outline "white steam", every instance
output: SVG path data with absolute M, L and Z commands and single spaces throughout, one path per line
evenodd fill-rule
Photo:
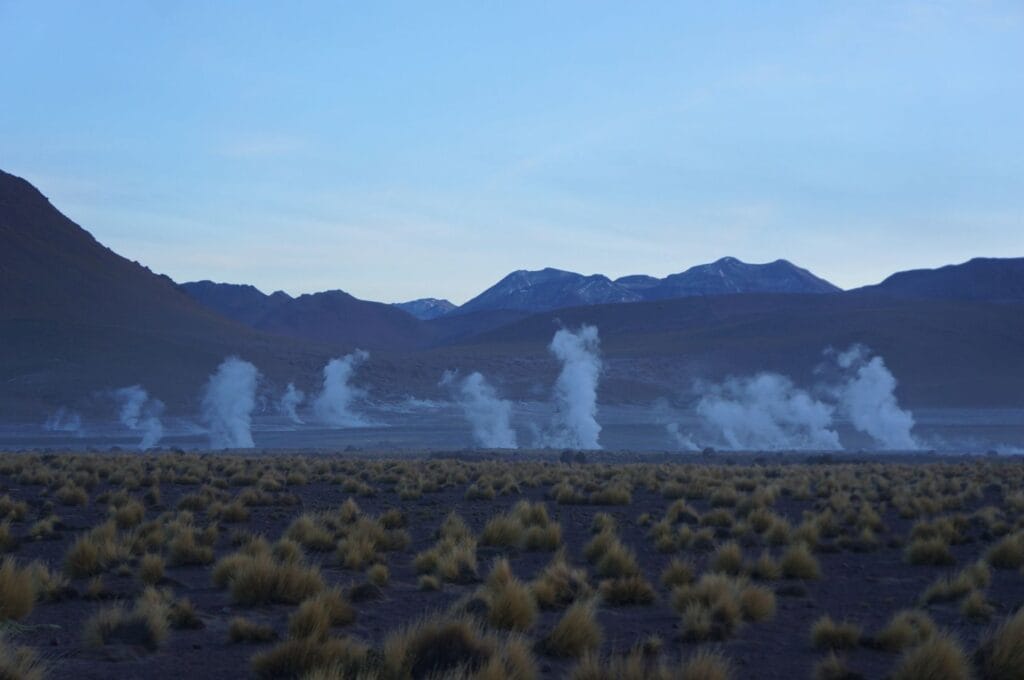
M 707 425 L 720 435 L 731 449 L 746 450 L 841 450 L 838 434 L 831 428 L 834 407 L 812 398 L 807 392 L 794 386 L 788 378 L 777 374 L 764 373 L 748 378 L 730 378 L 720 385 L 712 386 L 697 405 L 697 412 Z
M 138 385 L 116 389 L 112 395 L 120 405 L 119 416 L 120 423 L 130 430 L 142 432 L 142 439 L 140 443 L 140 449 L 145 450 L 152 448 L 158 444 L 163 435 L 163 428 L 160 417 L 164 409 L 164 403 L 158 399 L 151 398 L 145 389 Z
M 259 373 L 254 365 L 235 357 L 228 357 L 210 377 L 203 391 L 201 402 L 203 419 L 208 428 L 211 448 L 254 448 L 254 443 L 251 433 L 251 418 L 254 407 L 257 382 Z
M 290 419 L 294 424 L 303 424 L 304 421 L 298 416 L 297 409 L 305 399 L 305 393 L 301 390 L 295 387 L 294 383 L 288 383 L 287 387 L 278 404 L 279 411 Z
M 833 390 L 839 403 L 840 411 L 856 429 L 872 437 L 881 448 L 893 450 L 907 450 L 916 449 L 920 446 L 911 433 L 915 423 L 912 413 L 899 407 L 895 394 L 897 381 L 880 356 L 872 356 L 869 349 L 861 345 L 853 345 L 846 351 L 835 355 L 836 364 L 844 372 L 844 381 Z
M 550 351 L 562 362 L 562 369 L 554 387 L 554 397 L 556 412 L 552 425 L 552 430 L 545 442 L 548 446 L 584 449 L 600 449 L 599 438 L 601 427 L 596 419 L 597 409 L 597 388 L 602 366 L 599 354 L 599 341 L 597 328 L 593 326 L 584 326 L 575 332 L 565 329 L 557 331 L 549 347 Z
M 458 403 L 472 427 L 474 440 L 483 448 L 506 448 L 513 449 L 517 447 L 516 433 L 511 426 L 512 403 L 498 397 L 495 389 L 489 384 L 481 373 L 475 371 L 460 381 L 453 372 L 445 372 L 440 385 L 452 388 Z
M 331 359 L 323 369 L 324 378 L 322 391 L 313 402 L 314 411 L 319 420 L 334 427 L 358 427 L 367 425 L 366 419 L 350 410 L 353 402 L 365 395 L 364 391 L 348 383 L 357 367 L 368 359 L 369 353 L 363 350 L 357 350 L 341 358 Z
M 56 411 L 49 416 L 42 426 L 44 430 L 50 432 L 63 432 L 81 434 L 82 428 L 81 418 L 80 414 L 75 411 L 67 409 L 64 407 L 59 407 Z

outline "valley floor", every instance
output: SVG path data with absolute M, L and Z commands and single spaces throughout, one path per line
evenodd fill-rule
M 927 664 L 942 659 L 944 677 L 1012 677 L 1024 672 L 1024 576 L 1024 468 L 1013 458 L 719 455 L 687 458 L 600 453 L 572 463 L 541 452 L 518 458 L 477 453 L 397 455 L 79 454 L 0 454 L 0 615 L 4 620 L 0 676 L 57 678 L 304 677 L 422 678 L 427 677 L 683 677 L 690 678 L 937 677 Z

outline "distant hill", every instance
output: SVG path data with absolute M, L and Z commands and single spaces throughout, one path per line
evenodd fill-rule
M 632 275 L 613 280 L 599 274 L 588 276 L 550 268 L 537 271 L 522 270 L 511 273 L 496 284 L 460 307 L 455 313 L 503 309 L 537 312 L 584 305 L 635 302 L 695 296 L 743 293 L 833 293 L 842 290 L 832 284 L 784 260 L 763 264 L 749 264 L 732 257 L 724 257 L 712 263 L 697 266 L 661 279 L 644 275 Z
M 537 271 L 520 270 L 513 272 L 488 289 L 459 307 L 458 313 L 503 309 L 535 312 L 567 307 L 595 304 L 634 302 L 643 299 L 640 295 L 611 281 L 608 277 L 599 274 L 586 276 L 572 272 L 549 268 Z
M 818 294 L 841 292 L 840 288 L 785 260 L 778 260 L 764 264 L 749 264 L 732 257 L 724 257 L 712 263 L 692 267 L 681 273 L 670 275 L 660 280 L 649 277 L 626 277 L 615 282 L 630 287 L 641 294 L 645 300 L 656 300 L 695 296 L 743 293 L 811 293 Z
M 535 314 L 436 351 L 449 356 L 488 358 L 495 372 L 502 371 L 507 389 L 529 394 L 533 372 L 527 367 L 531 361 L 546 364 L 546 345 L 557 328 L 597 325 L 606 362 L 602 398 L 608 401 L 644 401 L 660 396 L 685 396 L 696 379 L 719 380 L 725 376 L 769 370 L 782 372 L 805 384 L 812 384 L 825 347 L 843 348 L 862 342 L 881 354 L 900 382 L 899 396 L 915 406 L 1024 406 L 1024 304 L 1005 305 L 965 301 L 899 299 L 880 295 L 834 294 L 745 294 L 693 297 L 659 301 L 568 308 Z
M 977 300 L 995 302 L 1024 302 L 1024 258 L 976 258 L 961 264 L 944 266 L 936 269 L 921 269 L 895 273 L 878 284 L 858 289 L 859 293 L 883 294 L 907 298 L 963 300 Z
M 99 391 L 140 382 L 163 400 L 180 404 L 194 401 L 206 377 L 226 355 L 235 353 L 255 361 L 268 376 L 286 380 L 291 373 L 315 369 L 326 354 L 301 342 L 286 344 L 217 315 L 189 298 L 170 280 L 116 254 L 54 208 L 44 195 L 22 178 L 0 171 L 0 385 L 0 415 L 8 420 L 92 397 Z
M 397 307 L 417 318 L 423 320 L 431 320 L 445 315 L 458 308 L 447 299 L 427 298 L 423 298 L 405 302 L 392 304 Z
M 268 296 L 252 286 L 202 281 L 180 284 L 180 289 L 209 309 L 261 331 L 336 346 L 391 350 L 409 350 L 422 345 L 424 334 L 418 319 L 394 305 L 360 300 L 340 290 L 308 294 L 293 298 L 280 290 Z

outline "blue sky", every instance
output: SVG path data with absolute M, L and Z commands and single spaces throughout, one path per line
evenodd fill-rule
M 586 273 L 663 275 L 728 254 L 757 263 L 785 257 L 845 287 L 874 282 L 893 271 L 987 256 L 1024 256 L 1024 5 L 1020 2 L 653 2 L 379 3 L 0 0 L 0 168 L 28 178 L 68 215 L 122 254 L 180 280 L 207 278 L 299 293 L 340 287 L 362 298 L 392 301 L 430 295 L 463 302 L 513 269 L 552 266 Z

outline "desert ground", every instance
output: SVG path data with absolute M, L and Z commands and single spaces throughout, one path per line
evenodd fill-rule
M 629 456 L 575 454 L 396 453 L 239 455 L 222 453 L 91 454 L 21 452 L 0 454 L 0 628 L 0 677 L 8 678 L 691 678 L 1020 678 L 1024 672 L 1024 467 L 1013 457 L 739 455 Z

